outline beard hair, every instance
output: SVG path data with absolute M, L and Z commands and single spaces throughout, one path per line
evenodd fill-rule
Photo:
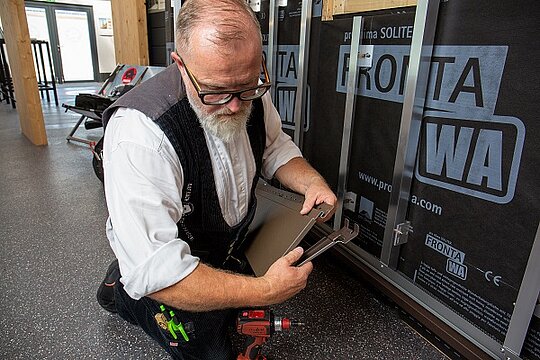
M 238 112 L 233 113 L 226 107 L 221 108 L 210 114 L 208 114 L 192 99 L 191 94 L 187 92 L 189 102 L 194 111 L 197 116 L 202 127 L 211 134 L 217 137 L 226 143 L 231 143 L 242 131 L 246 129 L 247 122 L 252 110 L 252 103 L 246 106 L 242 106 Z

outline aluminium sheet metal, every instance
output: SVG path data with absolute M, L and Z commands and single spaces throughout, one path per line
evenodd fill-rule
M 299 215 L 305 198 L 300 195 L 275 188 L 264 181 L 260 181 L 256 187 L 257 209 L 254 220 L 250 226 L 249 235 L 253 240 L 245 254 L 253 270 L 257 276 L 262 276 L 275 261 L 296 247 L 313 226 L 318 218 L 323 217 L 333 208 L 325 203 L 315 207 L 306 215 Z

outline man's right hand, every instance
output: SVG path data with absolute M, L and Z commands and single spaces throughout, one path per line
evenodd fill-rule
M 221 309 L 266 306 L 282 302 L 290 298 L 306 287 L 308 277 L 313 268 L 312 262 L 308 262 L 300 267 L 292 265 L 298 261 L 303 253 L 302 248 L 296 248 L 273 263 L 264 276 L 258 278 L 222 271 L 200 263 L 194 271 L 186 277 L 175 284 L 147 296 L 163 304 L 189 311 L 207 311 Z
M 275 304 L 280 303 L 290 298 L 298 293 L 306 287 L 308 278 L 314 266 L 309 262 L 299 267 L 294 265 L 300 258 L 304 252 L 301 247 L 297 247 L 284 256 L 275 261 L 266 272 L 264 276 L 259 279 L 266 281 L 269 288 L 268 292 L 264 295 L 265 299 L 268 304 Z

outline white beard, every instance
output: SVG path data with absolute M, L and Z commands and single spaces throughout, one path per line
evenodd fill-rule
M 208 114 L 200 107 L 193 100 L 188 91 L 187 93 L 189 102 L 197 116 L 202 127 L 211 134 L 219 138 L 226 143 L 231 143 L 241 132 L 245 130 L 247 122 L 252 110 L 252 103 L 248 106 L 244 106 L 237 112 L 233 114 L 226 106 L 210 114 Z

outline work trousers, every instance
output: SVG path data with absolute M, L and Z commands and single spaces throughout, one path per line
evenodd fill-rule
M 156 320 L 155 315 L 161 312 L 159 304 L 155 301 L 147 297 L 136 300 L 132 299 L 125 291 L 122 285 L 118 280 L 115 286 L 115 300 L 118 313 L 122 318 L 131 323 L 139 326 L 175 359 L 182 360 L 228 360 L 235 359 L 229 335 L 229 328 L 234 322 L 236 311 L 232 310 L 224 310 L 204 312 L 189 312 L 172 308 L 178 319 L 183 324 L 192 323 L 194 331 L 189 336 L 189 341 L 185 341 L 180 333 L 178 339 L 174 339 L 168 330 L 161 329 Z

